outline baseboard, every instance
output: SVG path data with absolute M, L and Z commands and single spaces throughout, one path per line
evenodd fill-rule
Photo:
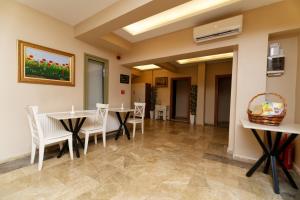
M 17 160 L 31 155 L 31 151 L 29 151 L 29 152 L 15 156 L 11 157 L 6 159 L 0 160 L 0 164 L 1 164 Z M 107 132 L 108 133 L 106 134 L 115 132 L 118 130 L 115 130 Z M 80 137 L 81 139 L 85 139 L 84 138 L 81 134 Z M 92 137 L 94 136 L 89 136 Z M 53 145 L 55 145 L 54 143 Z M 52 146 L 51 144 L 50 146 Z
M 249 157 L 236 154 L 233 154 L 233 159 L 239 161 L 249 163 L 255 163 L 257 160 L 257 158 Z
M 300 166 L 299 166 L 294 163 L 293 164 L 293 168 L 294 170 L 297 174 L 298 175 L 300 176 Z
M 9 162 L 23 158 L 31 155 L 31 152 L 30 152 L 16 156 L 11 157 L 3 160 L 0 160 L 0 164 L 6 163 Z
M 227 149 L 227 153 L 231 155 L 233 155 L 233 150 L 228 147 Z
M 204 126 L 212 127 L 216 127 L 215 126 L 214 124 L 204 123 Z

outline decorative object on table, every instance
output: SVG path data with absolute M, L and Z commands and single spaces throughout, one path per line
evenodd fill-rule
M 121 107 L 121 109 L 124 109 L 124 106 L 122 102 Z
M 73 54 L 53 49 L 19 40 L 18 43 L 18 58 L 19 62 L 18 79 L 19 82 L 31 83 L 46 84 L 58 85 L 69 86 L 75 86 L 75 55 Z
M 190 124 L 194 124 L 195 123 L 195 119 L 197 104 L 197 85 L 193 85 L 191 86 L 190 97 Z
M 247 110 L 249 121 L 260 124 L 267 125 L 279 126 L 285 116 L 287 110 L 287 106 L 283 97 L 278 94 L 274 93 L 262 93 L 253 97 L 250 101 L 248 105 L 248 109 Z M 263 101 L 257 104 L 253 105 L 252 104 L 260 97 L 264 97 Z M 281 102 L 276 102 L 278 99 Z M 277 100 L 273 100 L 276 98 Z
M 120 83 L 127 84 L 129 84 L 129 75 L 121 74 L 120 75 Z
M 154 115 L 156 100 L 157 92 L 157 88 L 152 86 L 150 92 L 150 119 L 154 119 Z
M 161 88 L 168 87 L 168 77 L 156 77 L 155 80 L 155 87 L 157 88 Z
M 71 110 L 70 114 L 75 114 L 75 109 L 74 105 L 71 106 Z

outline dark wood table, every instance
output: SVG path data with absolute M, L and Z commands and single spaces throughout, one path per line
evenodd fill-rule
M 74 113 L 67 112 L 53 113 L 49 114 L 48 117 L 58 120 L 59 120 L 62 125 L 67 131 L 72 132 L 73 146 L 73 148 L 78 158 L 80 157 L 79 148 L 79 144 L 84 148 L 83 142 L 81 140 L 78 134 L 87 117 L 90 117 L 95 116 L 96 112 L 94 111 L 77 111 Z M 68 147 L 68 143 L 66 142 L 65 142 L 57 157 L 60 158 L 66 151 Z M 74 119 L 75 123 L 74 125 L 73 121 Z
M 128 140 L 130 140 L 130 133 L 126 125 L 127 120 L 130 114 L 130 113 L 134 111 L 134 109 L 126 108 L 110 108 L 109 111 L 111 112 L 115 112 L 120 125 L 119 124 L 119 128 L 115 137 L 115 139 L 116 141 L 119 137 L 124 128 L 126 136 L 127 136 Z M 120 113 L 126 113 L 126 115 L 123 121 Z
M 263 151 L 263 154 L 246 174 L 247 177 L 251 177 L 252 175 L 259 167 L 266 160 L 265 166 L 263 172 L 268 175 L 270 166 L 271 164 L 271 168 L 273 180 L 273 189 L 276 194 L 280 194 L 279 184 L 276 164 L 278 163 L 280 167 L 283 171 L 289 182 L 293 188 L 298 189 L 297 185 L 290 174 L 288 170 L 283 163 L 279 156 L 295 139 L 300 133 L 300 124 L 283 124 L 279 126 L 270 126 L 257 124 L 250 122 L 247 120 L 241 120 L 242 126 L 247 129 L 250 129 Z M 267 140 L 267 144 L 264 143 L 257 132 L 258 130 L 263 131 L 266 135 Z M 287 139 L 283 144 L 279 145 L 281 137 L 283 133 L 288 133 L 289 135 Z M 271 133 L 275 133 L 275 140 L 273 141 Z

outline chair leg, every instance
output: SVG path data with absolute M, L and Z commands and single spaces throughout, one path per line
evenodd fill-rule
M 136 123 L 133 123 L 133 139 L 135 137 L 136 127 Z
M 33 164 L 35 159 L 36 148 L 36 144 L 34 143 L 32 143 L 31 157 L 31 159 L 30 163 Z
M 144 120 L 141 124 L 142 128 L 141 126 L 142 130 L 142 134 L 144 134 Z
M 87 152 L 88 144 L 89 138 L 89 134 L 87 133 L 85 133 L 85 140 L 84 153 L 86 156 Z
M 122 130 L 123 128 L 123 135 L 125 135 L 125 128 L 123 126 Z
M 68 140 L 68 144 L 70 155 L 71 160 L 73 160 L 73 143 L 72 138 L 71 136 Z
M 95 144 L 97 144 L 97 134 L 95 134 L 94 137 Z
M 44 150 L 45 146 L 44 145 L 40 145 L 39 148 L 39 155 L 38 168 L 39 172 L 42 168 L 44 155 Z
M 103 146 L 106 147 L 106 132 L 103 132 L 102 134 L 103 142 Z

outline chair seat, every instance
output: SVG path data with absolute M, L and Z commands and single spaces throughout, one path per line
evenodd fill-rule
M 80 132 L 85 133 L 96 133 L 101 132 L 103 131 L 103 127 L 101 126 L 94 126 L 90 125 L 92 126 L 86 126 L 82 128 L 81 128 Z
M 142 123 L 143 121 L 143 119 L 139 118 L 131 118 L 127 120 L 127 123 Z
M 63 130 L 57 130 L 54 132 L 46 132 L 44 133 L 45 139 L 56 139 L 72 135 L 72 132 L 67 131 Z

